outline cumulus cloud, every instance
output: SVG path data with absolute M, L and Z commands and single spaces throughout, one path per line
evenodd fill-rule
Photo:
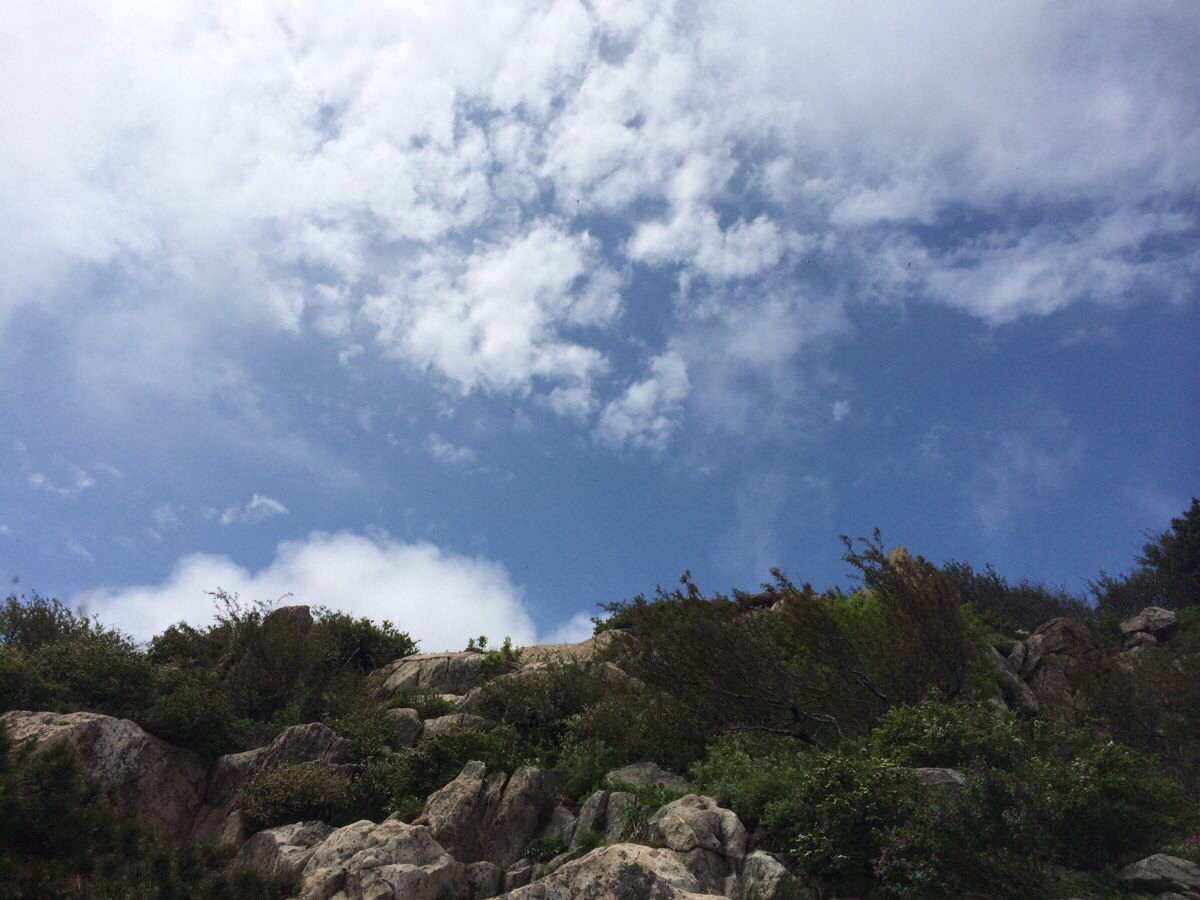
M 547 632 L 540 640 L 545 643 L 576 643 L 587 639 L 593 636 L 594 626 L 591 614 L 580 612 L 573 615 L 570 619 Z
M 669 351 L 651 361 L 649 376 L 628 386 L 623 395 L 612 401 L 604 410 L 597 425 L 596 433 L 601 442 L 616 448 L 627 447 L 658 451 L 665 447 L 678 424 L 683 402 L 690 388 L 686 364 L 677 353 Z
M 832 403 L 831 409 L 833 420 L 839 422 L 846 418 L 850 412 L 850 403 L 845 400 L 839 400 Z
M 227 526 L 235 524 L 254 524 L 276 516 L 289 514 L 288 508 L 278 500 L 255 492 L 247 503 L 228 507 L 221 513 L 219 520 L 222 525 Z
M 345 533 L 313 533 L 304 539 L 279 543 L 273 561 L 256 571 L 237 565 L 228 556 L 199 554 L 182 557 L 161 584 L 90 590 L 74 598 L 81 607 L 142 640 L 181 620 L 198 626 L 213 620 L 213 600 L 205 593 L 220 588 L 248 600 L 272 602 L 290 593 L 287 603 L 321 605 L 377 620 L 388 619 L 417 638 L 425 651 L 463 648 L 469 637 L 485 634 L 497 642 L 509 635 L 518 646 L 536 642 L 536 628 L 522 601 L 522 593 L 502 565 L 483 558 L 452 553 L 426 542 L 404 543 L 385 536 L 367 536 Z
M 245 5 L 118 0 L 85 10 L 53 4 L 21 4 L 0 39 L 9 77 L 0 77 L 0 102 L 20 126 L 0 148 L 0 204 L 12 221 L 0 255 L 0 329 L 17 310 L 36 304 L 63 332 L 80 383 L 93 389 L 218 394 L 249 377 L 223 353 L 227 335 L 319 335 L 346 366 L 372 347 L 458 391 L 537 395 L 542 407 L 610 436 L 609 444 L 661 447 L 670 428 L 631 425 L 636 397 L 618 396 L 630 372 L 612 374 L 611 329 L 636 301 L 628 274 L 645 267 L 724 287 L 762 279 L 807 284 L 809 259 L 837 271 L 849 297 L 944 304 L 994 326 L 1084 303 L 1182 298 L 1200 270 L 1194 197 L 1200 185 L 1200 87 L 1189 77 L 1199 26 L 1189 3 L 1003 3 L 987 7 L 859 0 L 820 7 L 773 0 L 752 4 L 664 4 L 645 0 L 394 3 L 366 0 L 331 20 L 316 0 Z M 650 341 L 634 366 L 648 367 L 681 347 L 668 338 Z M 751 318 L 727 315 L 731 343 L 763 332 Z M 672 324 L 686 329 L 691 312 L 680 302 Z

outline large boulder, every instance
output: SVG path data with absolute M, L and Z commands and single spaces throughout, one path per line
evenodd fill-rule
M 320 722 L 288 727 L 268 745 L 252 750 L 220 757 L 213 764 L 204 801 L 193 828 L 193 836 L 197 841 L 224 846 L 237 846 L 247 837 L 245 820 L 240 808 L 239 793 L 243 785 L 256 774 L 286 764 L 314 761 L 340 765 L 349 761 L 349 743 Z
M 1119 628 L 1127 643 L 1138 634 L 1145 634 L 1150 635 L 1159 640 L 1168 639 L 1176 629 L 1178 625 L 1178 618 L 1175 612 L 1164 608 L 1151 606 L 1144 609 L 1136 615 L 1120 623 Z
M 689 869 L 676 852 L 663 848 L 654 848 L 636 844 L 622 843 L 599 848 L 579 859 L 569 862 L 537 881 L 503 895 L 506 900 L 659 900 L 721 900 L 725 894 L 711 892 Z
M 261 831 L 253 835 L 242 845 L 233 861 L 234 867 L 254 870 L 263 874 L 289 879 L 299 876 L 319 845 L 330 835 L 333 829 L 318 820 L 291 824 Z
M 393 728 L 398 742 L 401 746 L 412 746 L 421 736 L 423 729 L 423 723 L 416 709 L 406 708 L 387 709 L 386 716 Z
M 427 827 L 390 819 L 378 825 L 365 820 L 337 829 L 314 849 L 302 873 L 300 900 L 326 900 L 337 895 L 340 900 L 380 900 L 403 897 L 407 900 L 440 900 L 445 897 L 464 898 L 470 896 L 470 888 L 463 866 L 451 857 L 434 838 Z
M 527 646 L 520 650 L 520 662 L 523 666 L 563 664 L 582 664 L 594 661 L 610 646 L 613 636 L 611 632 L 603 632 L 581 642 L 573 643 L 558 643 Z
M 1119 880 L 1127 886 L 1136 890 L 1159 894 L 1170 891 L 1181 893 L 1187 896 L 1200 896 L 1200 866 L 1186 860 L 1160 853 L 1140 860 L 1125 867 L 1118 874 Z
M 650 840 L 660 841 L 671 849 L 680 852 L 687 852 L 698 848 L 716 853 L 740 863 L 748 848 L 748 833 L 738 817 L 732 810 L 720 807 L 716 800 L 711 797 L 689 794 L 660 808 L 650 819 L 647 827 Z
M 1086 704 L 1073 682 L 1074 670 L 1079 661 L 1098 649 L 1095 640 L 1085 626 L 1071 618 L 1057 617 L 1042 624 L 1015 647 L 1006 661 L 1007 667 L 1030 687 L 1036 697 L 1039 708 L 1045 711 L 1076 713 L 1086 711 Z
M 13 711 L 0 715 L 0 722 L 15 745 L 30 747 L 35 754 L 64 743 L 77 751 L 86 772 L 104 786 L 113 789 L 116 800 L 121 807 L 135 814 L 155 833 L 167 839 L 187 838 L 191 834 L 194 820 L 203 802 L 209 765 L 198 755 L 170 745 L 146 732 L 134 722 L 90 712 L 68 713 Z
M 420 689 L 439 694 L 464 695 L 485 679 L 485 654 L 470 652 L 449 652 L 443 653 L 418 654 L 404 657 L 374 671 L 371 675 L 377 693 L 385 698 L 410 689 Z
M 661 787 L 667 790 L 682 794 L 690 792 L 690 786 L 684 777 L 668 771 L 653 762 L 638 762 L 609 772 L 605 779 L 608 784 L 614 787 L 628 786 L 635 787 Z
M 743 864 L 738 889 L 735 895 L 738 900 L 817 900 L 817 894 L 794 875 L 775 857 L 763 851 L 755 851 L 746 857 Z
M 646 829 L 648 843 L 664 845 L 678 854 L 680 861 L 708 891 L 729 893 L 736 885 L 736 877 L 748 848 L 749 838 L 745 828 L 736 814 L 722 807 L 711 797 L 689 794 L 662 807 L 649 819 Z
M 539 824 L 551 810 L 539 769 L 523 766 L 510 775 L 500 771 L 488 773 L 484 762 L 472 761 L 467 764 L 457 778 L 430 796 L 417 822 L 429 826 L 434 837 L 461 862 L 490 861 L 504 868 L 519 859 L 522 851 L 539 831 Z

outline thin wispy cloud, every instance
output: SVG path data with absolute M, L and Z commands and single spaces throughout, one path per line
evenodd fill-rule
M 221 525 L 227 526 L 236 524 L 251 525 L 256 524 L 273 517 L 286 515 L 290 512 L 285 505 L 276 499 L 263 495 L 255 493 L 247 503 L 228 507 L 220 514 L 219 521 Z

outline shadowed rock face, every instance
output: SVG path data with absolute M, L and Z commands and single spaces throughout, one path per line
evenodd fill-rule
M 15 744 L 31 746 L 35 753 L 66 742 L 78 752 L 86 772 L 106 787 L 114 788 L 118 804 L 139 817 L 155 834 L 168 839 L 190 838 L 205 843 L 236 847 L 247 837 L 237 797 L 241 787 L 253 775 L 282 764 L 318 760 L 340 765 L 348 760 L 348 743 L 320 722 L 288 728 L 265 747 L 220 757 L 211 765 L 200 755 L 170 745 L 144 731 L 137 723 L 95 713 L 13 712 L 0 716 L 0 721 Z
M 434 837 L 462 862 L 490 861 L 505 868 L 520 858 L 521 852 L 538 832 L 540 821 L 549 811 L 549 800 L 544 789 L 540 771 L 531 767 L 520 767 L 510 776 L 502 772 L 487 773 L 483 762 L 468 762 L 457 778 L 429 797 L 417 822 L 429 826 Z
M 32 747 L 33 752 L 42 752 L 58 744 L 68 744 L 78 752 L 85 770 L 101 784 L 114 790 L 118 805 L 136 815 L 160 836 L 171 839 L 187 838 L 191 835 L 194 819 L 202 808 L 209 770 L 207 762 L 198 755 L 170 745 L 148 734 L 134 722 L 89 712 L 66 713 L 11 711 L 0 716 L 0 721 L 14 744 Z
M 238 802 L 238 795 L 242 786 L 256 774 L 281 765 L 309 761 L 322 761 L 337 765 L 349 760 L 349 744 L 322 723 L 311 723 L 287 728 L 268 745 L 252 750 L 220 757 L 213 763 L 202 805 L 191 834 L 197 841 L 224 846 L 236 846 L 247 837 L 245 823 Z

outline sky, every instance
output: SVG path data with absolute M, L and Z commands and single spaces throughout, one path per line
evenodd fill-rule
M 672 584 L 687 570 L 705 593 L 756 588 L 775 566 L 820 588 L 851 583 L 838 536 L 871 533 L 937 561 L 956 559 L 1078 590 L 1101 571 L 1117 572 L 1200 491 L 1200 78 L 1200 17 L 1193 2 L 693 2 L 578 0 L 291 2 L 14 0 L 0 30 L 0 215 L 0 574 L 14 591 L 55 596 L 143 640 L 175 621 L 209 622 L 217 588 L 249 600 L 322 605 L 397 623 L 429 650 L 460 649 L 472 634 L 526 643 L 585 638 L 597 606 Z

